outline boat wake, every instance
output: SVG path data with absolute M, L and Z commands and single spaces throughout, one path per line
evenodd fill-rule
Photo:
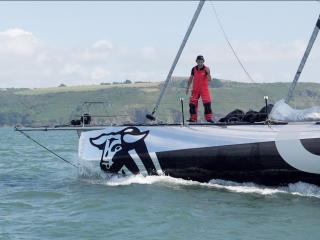
M 208 184 L 213 187 L 219 189 L 224 189 L 228 191 L 242 193 L 254 193 L 263 195 L 284 194 L 289 194 L 299 196 L 320 198 L 320 187 L 316 186 L 317 185 L 310 184 L 303 182 L 292 183 L 287 186 L 277 187 L 268 187 L 252 183 L 239 183 L 230 181 L 220 180 L 211 180 Z
M 94 184 L 99 184 L 112 187 L 125 186 L 136 184 L 149 185 L 153 184 L 162 185 L 168 187 L 195 186 L 225 191 L 248 194 L 270 195 L 281 194 L 288 194 L 296 196 L 320 198 L 320 187 L 315 185 L 302 182 L 295 183 L 280 187 L 269 187 L 260 185 L 253 183 L 241 183 L 216 179 L 211 180 L 207 183 L 202 183 L 195 181 L 181 179 L 163 175 L 155 176 L 150 176 L 143 174 L 126 176 L 120 175 L 107 175 L 98 168 L 94 170 L 93 166 L 81 165 L 79 172 L 79 178 L 87 182 Z

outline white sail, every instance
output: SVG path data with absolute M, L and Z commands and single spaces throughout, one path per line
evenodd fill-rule
M 272 120 L 291 122 L 315 121 L 320 121 L 320 106 L 316 106 L 309 108 L 300 110 L 296 109 L 293 108 L 286 103 L 284 99 L 279 100 L 281 101 L 276 102 L 269 116 Z

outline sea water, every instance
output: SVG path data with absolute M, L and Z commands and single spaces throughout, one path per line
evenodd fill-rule
M 105 178 L 103 174 L 95 169 L 91 173 L 87 165 L 85 172 L 77 156 L 78 135 L 73 132 L 42 132 L 30 134 L 44 145 L 57 152 L 80 167 L 76 168 L 69 165 L 39 147 L 19 133 L 9 128 L 2 128 L 0 134 L 0 239 L 140 239 L 298 239 L 320 239 L 320 187 L 300 182 L 284 187 L 271 188 L 250 183 L 238 183 L 214 179 L 207 183 L 202 183 L 163 176 L 136 176 Z

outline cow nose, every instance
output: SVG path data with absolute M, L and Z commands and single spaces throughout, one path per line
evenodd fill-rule
M 110 169 L 110 166 L 109 161 L 104 161 L 100 164 L 102 164 L 107 168 L 105 169 Z

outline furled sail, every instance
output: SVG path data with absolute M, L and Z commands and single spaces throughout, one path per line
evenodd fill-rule
M 300 109 L 295 109 L 290 106 L 286 103 L 284 99 L 279 100 L 281 101 L 276 102 L 269 116 L 270 119 L 278 121 L 294 122 L 311 121 L 320 121 L 320 106 L 315 106 L 310 108 L 304 109 L 298 110 Z

